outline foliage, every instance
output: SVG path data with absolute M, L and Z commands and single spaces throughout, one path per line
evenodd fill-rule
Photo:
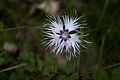
M 87 45 L 87 49 L 84 49 L 80 55 L 76 58 L 69 61 L 68 61 L 63 57 L 58 55 L 58 56 L 50 54 L 49 51 L 46 51 L 43 46 L 42 48 L 41 40 L 43 37 L 42 32 L 44 23 L 46 23 L 46 16 L 44 15 L 50 15 L 49 10 L 48 12 L 46 8 L 40 8 L 35 6 L 40 6 L 42 2 L 39 2 L 39 0 L 33 1 L 35 0 L 0 0 L 0 80 L 120 80 L 120 49 L 120 18 L 119 14 L 120 10 L 120 5 L 119 7 L 120 0 L 58 0 L 60 5 L 55 7 L 59 7 L 58 11 L 54 13 L 56 14 L 56 15 L 71 11 L 73 9 L 77 10 L 76 11 L 79 16 L 83 14 L 86 21 L 88 25 L 87 26 L 86 33 L 89 33 L 89 37 L 86 39 L 91 40 L 92 44 Z M 4 43 L 9 43 L 13 45 L 7 45 L 7 48 Z M 50 4 L 49 2 L 54 0 L 45 0 Z M 11 46 L 14 45 L 13 47 Z

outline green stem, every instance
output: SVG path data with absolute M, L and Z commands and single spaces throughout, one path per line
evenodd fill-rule
M 100 26 L 99 28 L 99 26 L 101 23 L 106 10 L 109 2 L 109 0 L 106 0 L 101 14 L 99 19 L 96 25 L 97 27 L 96 28 L 89 31 L 87 32 L 92 32 L 97 30 L 101 28 L 103 28 L 103 26 Z
M 35 66 L 37 70 L 38 67 L 38 61 L 36 55 L 37 54 L 33 54 L 34 62 L 35 60 Z
M 26 28 L 28 27 L 22 26 L 20 27 L 8 28 L 9 29 L 0 30 L 0 32 L 4 32 L 9 31 L 20 29 Z M 40 26 L 32 26 L 30 27 L 40 28 Z
M 99 26 L 103 18 L 105 12 L 107 8 L 109 1 L 110 0 L 106 0 L 104 6 L 100 17 L 97 24 L 97 28 Z
M 120 63 L 115 63 L 117 64 L 110 65 L 103 68 L 103 69 L 107 69 L 112 68 L 118 66 L 120 66 Z
M 27 66 L 27 63 L 23 63 L 21 64 L 7 68 L 0 70 L 0 73 L 8 71 L 22 67 Z
M 103 54 L 105 41 L 106 40 L 106 36 L 104 36 L 101 43 L 100 52 L 98 59 L 98 64 L 101 62 Z
M 98 57 L 98 64 L 101 62 L 103 54 L 105 41 L 106 37 L 106 36 L 107 35 L 103 36 L 100 49 L 100 53 Z M 104 6 L 100 17 L 97 24 L 97 28 L 95 30 L 99 29 L 99 26 L 103 18 L 105 12 L 107 8 L 109 1 L 110 0 L 106 0 Z

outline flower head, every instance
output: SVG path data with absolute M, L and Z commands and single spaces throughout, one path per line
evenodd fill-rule
M 81 21 L 79 20 L 83 17 L 77 17 L 76 14 L 71 15 L 73 16 L 68 15 L 58 16 L 57 17 L 53 16 L 49 16 L 47 20 L 48 20 L 48 24 L 45 24 L 44 33 L 45 34 L 44 43 L 47 47 L 47 49 L 50 49 L 51 53 L 53 53 L 57 55 L 62 53 L 67 56 L 68 56 L 69 60 L 71 57 L 71 56 L 76 57 L 78 52 L 79 55 L 81 51 L 82 46 L 84 49 L 85 47 L 82 43 L 88 42 L 82 38 L 87 35 L 83 35 L 83 32 L 79 31 L 86 25 L 85 21 Z

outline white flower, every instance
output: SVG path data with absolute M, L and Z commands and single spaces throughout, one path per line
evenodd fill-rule
M 52 16 L 48 16 L 48 24 L 45 24 L 45 28 L 44 28 L 45 30 L 43 31 L 45 35 L 44 41 L 44 45 L 46 45 L 46 49 L 50 49 L 50 52 L 55 54 L 57 55 L 62 53 L 68 57 L 70 60 L 71 58 L 71 56 L 76 57 L 78 53 L 79 55 L 81 51 L 82 46 L 84 48 L 86 47 L 82 44 L 84 43 L 88 43 L 87 41 L 82 38 L 85 38 L 83 37 L 88 35 L 84 35 L 83 36 L 83 32 L 80 30 L 86 25 L 85 21 L 81 21 L 79 20 L 83 17 L 77 17 L 76 14 L 71 15 L 73 16 L 68 15 L 64 15 L 60 17 L 59 15 L 58 17 Z

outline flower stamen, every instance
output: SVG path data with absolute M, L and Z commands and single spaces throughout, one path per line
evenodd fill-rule
M 60 30 L 60 34 L 59 32 L 60 36 L 59 38 L 60 38 L 66 42 L 70 37 L 71 39 L 70 33 L 69 35 L 69 30 L 67 29 L 65 30 Z

